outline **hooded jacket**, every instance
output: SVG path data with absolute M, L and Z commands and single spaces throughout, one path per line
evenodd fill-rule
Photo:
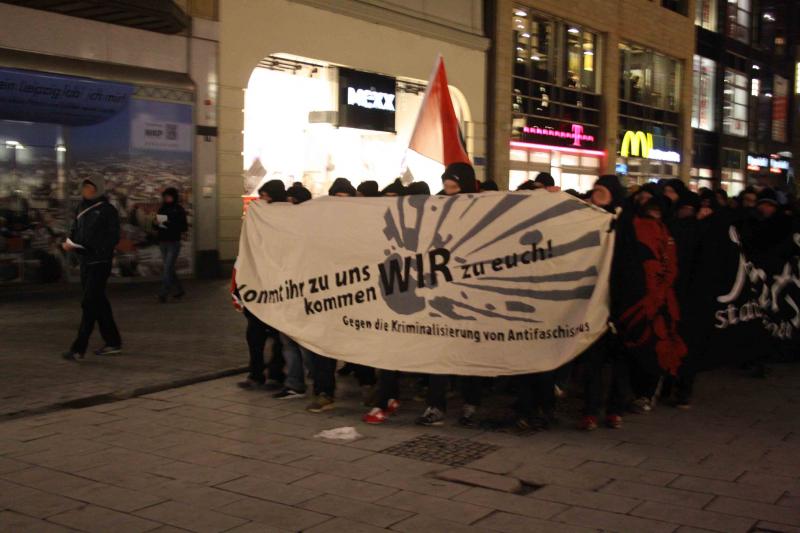
M 120 223 L 117 209 L 110 204 L 106 196 L 99 196 L 90 200 L 82 199 L 76 210 L 69 235 L 71 241 L 83 247 L 76 250 L 82 264 L 92 264 L 108 262 L 112 260 L 115 248 L 120 239 Z
M 186 212 L 179 202 L 179 195 L 177 189 L 170 187 L 165 190 L 162 196 L 170 196 L 174 199 L 172 203 L 163 202 L 158 211 L 158 215 L 164 215 L 168 218 L 164 223 L 158 226 L 158 242 L 176 242 L 182 240 L 182 234 L 188 230 L 188 224 Z
M 456 181 L 459 185 L 461 193 L 477 193 L 479 189 L 474 170 L 472 166 L 466 163 L 462 163 L 452 163 L 446 167 L 445 171 L 442 176 L 442 181 L 449 179 Z
M 295 204 L 299 204 L 312 199 L 312 196 L 309 190 L 302 186 L 302 184 L 296 183 L 289 187 L 286 192 L 287 199 L 293 198 Z
M 368 180 L 360 183 L 357 188 L 357 193 L 359 193 L 364 197 L 377 197 L 381 196 L 380 190 L 377 182 L 372 180 Z
M 399 178 L 397 178 L 390 184 L 383 189 L 380 193 L 381 196 L 404 196 L 407 192 L 406 187 L 404 186 Z
M 629 353 L 639 360 L 651 374 L 665 372 L 676 375 L 688 350 L 679 330 L 681 312 L 674 286 L 678 276 L 678 254 L 674 240 L 663 220 L 647 217 L 647 212 L 654 208 L 665 210 L 662 197 L 655 196 L 644 205 L 638 205 L 634 197 L 629 198 L 616 225 L 617 232 L 611 278 L 611 316 L 617 327 L 622 341 Z
M 603 187 L 609 191 L 612 197 L 612 203 L 605 207 L 606 210 L 613 213 L 617 207 L 621 207 L 626 197 L 626 192 L 616 175 L 608 174 L 599 177 L 595 183 L 595 184 Z
M 335 196 L 343 193 L 349 196 L 356 196 L 356 189 L 352 185 L 350 181 L 345 178 L 340 177 L 335 179 L 328 192 L 329 196 Z

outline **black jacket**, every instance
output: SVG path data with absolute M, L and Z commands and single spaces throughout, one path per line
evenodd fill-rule
M 158 215 L 167 215 L 167 221 L 162 225 L 166 227 L 157 226 L 159 242 L 171 242 L 180 241 L 184 232 L 188 231 L 188 225 L 186 212 L 182 206 L 178 203 L 162 204 L 158 211 Z
M 70 240 L 84 248 L 76 250 L 82 262 L 87 264 L 111 261 L 116 246 L 120 239 L 120 225 L 118 212 L 109 202 L 105 196 L 92 200 L 82 200 L 78 207 L 70 232 Z

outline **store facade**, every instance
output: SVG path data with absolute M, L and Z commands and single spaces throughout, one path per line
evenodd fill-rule
M 103 13 L 119 23 L 92 20 L 96 11 L 80 8 L 71 16 L 0 3 L 0 191 L 0 284 L 76 281 L 78 277 L 76 259 L 59 248 L 69 230 L 83 178 L 103 179 L 110 200 L 120 213 L 121 237 L 111 274 L 117 280 L 157 279 L 161 273 L 161 260 L 153 219 L 165 187 L 177 187 L 191 223 L 178 260 L 178 271 L 184 275 L 197 274 L 205 253 L 215 257 L 216 242 L 205 238 L 210 223 L 208 204 L 213 204 L 213 169 L 216 163 L 201 154 L 203 146 L 217 134 L 211 126 L 215 117 L 207 113 L 209 100 L 215 97 L 215 22 L 195 19 L 179 8 L 149 11 L 146 21 L 138 6 L 113 5 L 114 14 Z M 31 32 L 30 27 L 48 27 L 48 32 Z M 206 128 L 199 137 L 197 126 Z
M 694 187 L 721 187 L 731 196 L 737 195 L 746 187 L 752 185 L 792 189 L 794 176 L 791 129 L 796 115 L 797 78 L 792 53 L 797 41 L 797 33 L 791 23 L 800 15 L 800 7 L 796 3 L 779 0 L 752 2 L 748 0 L 697 0 L 695 16 L 697 48 L 694 63 L 694 103 L 692 117 L 694 132 L 694 151 L 692 181 Z
M 427 182 L 434 192 L 441 188 L 441 166 L 406 150 L 425 93 L 426 81 L 359 70 L 316 59 L 274 53 L 260 62 L 251 75 L 245 95 L 244 116 L 244 142 L 245 194 L 254 195 L 259 183 L 269 179 L 281 179 L 287 186 L 299 181 L 316 196 L 324 195 L 336 177 L 345 177 L 355 184 L 368 180 L 376 181 L 381 189 L 398 177 L 401 169 L 407 168 L 410 174 L 403 178 Z M 450 87 L 455 110 L 463 132 L 471 125 L 470 109 L 458 88 Z
M 120 213 L 121 237 L 114 263 L 114 275 L 124 278 L 155 278 L 161 273 L 161 260 L 155 236 L 154 215 L 160 202 L 160 191 L 167 187 L 178 187 L 191 221 L 193 212 L 192 175 L 192 131 L 193 93 L 190 86 L 161 88 L 29 70 L 1 68 L 0 73 L 0 263 L 0 282 L 53 282 L 78 279 L 75 258 L 61 252 L 60 246 L 69 230 L 83 179 L 100 179 L 104 181 L 109 199 Z M 191 274 L 194 251 L 190 234 L 177 263 L 178 273 Z
M 354 2 L 266 0 L 244 4 L 221 3 L 219 136 L 219 242 L 221 259 L 230 263 L 236 258 L 241 221 L 242 195 L 250 193 L 259 180 L 272 177 L 288 183 L 301 180 L 316 195 L 324 193 L 335 178 L 344 176 L 355 183 L 370 178 L 385 186 L 397 177 L 406 162 L 415 179 L 429 182 L 435 191 L 441 180 L 423 161 L 404 161 L 405 151 L 428 78 L 441 52 L 468 151 L 480 179 L 485 176 L 485 144 L 486 50 L 489 44 L 482 31 L 481 1 L 460 2 L 465 12 L 443 8 L 440 13 L 405 14 L 400 1 L 397 11 Z M 309 35 L 325 36 L 310 40 Z
M 679 178 L 682 155 L 681 141 L 682 135 L 680 110 L 682 79 L 681 61 L 635 44 L 623 42 L 619 44 L 620 63 L 619 124 L 618 136 L 619 144 L 616 161 L 617 173 L 627 177 L 628 185 L 641 184 L 662 179 Z
M 489 2 L 493 15 L 490 31 L 493 40 L 489 87 L 492 92 L 489 127 L 491 171 L 496 180 L 512 189 L 526 179 L 533 179 L 541 172 L 549 172 L 561 188 L 586 192 L 600 174 L 618 173 L 631 185 L 665 177 L 689 178 L 691 155 L 691 75 L 691 62 L 693 51 L 693 27 L 689 19 L 668 3 L 644 2 L 634 10 L 621 0 L 580 0 L 568 4 L 554 0 L 493 0 Z
M 601 40 L 596 31 L 525 7 L 515 6 L 511 14 L 514 49 L 512 77 L 512 126 L 509 152 L 510 166 L 508 185 L 512 191 L 526 180 L 533 180 L 541 172 L 550 173 L 559 187 L 584 191 L 591 186 L 599 174 L 606 153 L 599 149 L 601 116 L 599 86 Z

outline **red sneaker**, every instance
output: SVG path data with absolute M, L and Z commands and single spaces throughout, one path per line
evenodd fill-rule
M 620 429 L 623 424 L 623 420 L 621 416 L 617 415 L 608 415 L 605 420 L 605 424 L 608 428 L 615 429 Z
M 399 409 L 400 405 L 399 401 L 394 399 L 390 399 L 387 404 L 386 414 L 390 415 L 394 415 L 398 409 Z
M 592 431 L 598 429 L 598 422 L 596 416 L 584 416 L 581 421 L 579 425 L 579 429 L 586 431 Z
M 387 421 L 387 415 L 382 409 L 375 407 L 362 417 L 362 419 L 365 423 L 370 424 L 376 425 L 384 423 Z

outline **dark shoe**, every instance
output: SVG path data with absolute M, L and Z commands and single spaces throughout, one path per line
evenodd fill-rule
M 158 298 L 158 302 L 162 304 L 166 303 L 167 301 L 167 296 L 163 295 L 159 295 Z
M 684 410 L 691 410 L 692 406 L 690 400 L 688 399 L 677 399 L 674 404 L 674 405 L 677 409 Z
M 123 349 L 119 346 L 105 346 L 93 352 L 98 356 L 106 356 L 110 355 L 119 354 Z
M 243 389 L 248 390 L 264 390 L 264 384 L 248 378 L 245 380 L 237 383 L 237 386 Z
M 533 430 L 529 417 L 523 416 L 519 416 L 515 422 L 515 426 L 518 430 L 524 432 Z
M 531 418 L 530 422 L 532 427 L 537 430 L 548 430 L 558 423 L 557 419 L 554 416 L 543 415 L 537 416 Z
M 634 400 L 631 404 L 629 409 L 632 413 L 645 415 L 650 413 L 652 410 L 652 405 L 651 400 L 645 397 L 641 397 Z
M 433 407 L 428 407 L 425 411 L 422 416 L 418 417 L 415 422 L 417 425 L 428 426 L 442 426 L 444 423 L 444 415 L 440 409 Z
M 286 388 L 281 391 L 273 395 L 273 398 L 280 400 L 286 400 L 302 398 L 306 398 L 306 393 L 293 390 L 293 389 Z
M 182 290 L 178 292 L 172 296 L 176 299 L 181 299 L 184 295 L 185 297 L 185 291 Z
M 61 355 L 62 359 L 73 361 L 77 361 L 77 359 L 82 359 L 84 358 L 84 354 L 83 354 L 70 350 L 65 352 L 64 351 Z
M 263 384 L 263 388 L 268 391 L 283 391 L 284 387 L 283 383 L 279 381 L 271 379 L 267 379 L 265 383 Z
M 462 415 L 459 419 L 459 425 L 466 427 L 473 427 L 476 425 L 475 418 L 475 414 L 477 410 L 476 406 L 469 404 L 464 404 L 462 410 Z
M 334 399 L 323 393 L 315 397 L 315 399 L 306 408 L 307 411 L 314 413 L 321 413 L 335 408 Z

